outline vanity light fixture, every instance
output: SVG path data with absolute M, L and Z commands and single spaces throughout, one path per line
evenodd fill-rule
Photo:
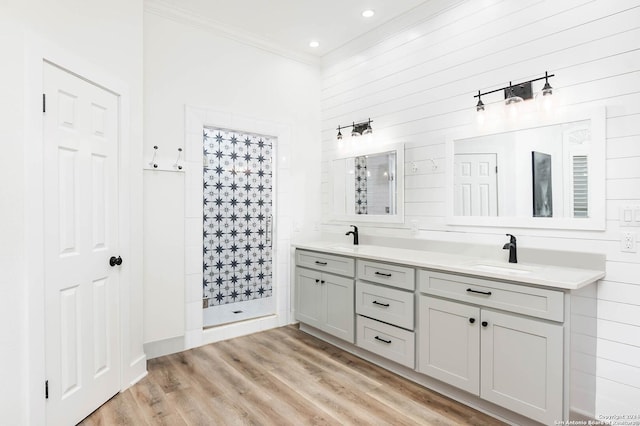
M 541 92 L 542 96 L 547 96 L 552 95 L 553 91 L 548 79 L 555 76 L 554 74 L 549 74 L 546 71 L 544 76 L 513 85 L 510 81 L 509 85 L 501 88 L 489 91 L 483 93 L 479 91 L 477 95 L 473 96 L 478 98 L 478 102 L 476 106 L 476 111 L 480 112 L 484 111 L 484 104 L 481 99 L 482 96 L 501 91 L 504 91 L 505 105 L 511 106 L 525 100 L 533 98 L 532 83 L 541 80 L 545 80 L 545 84 Z
M 339 125 L 337 129 L 338 130 L 337 139 L 342 141 L 343 136 L 340 129 L 347 128 L 352 128 L 351 137 L 358 137 L 362 135 L 367 135 L 372 133 L 373 131 L 371 126 L 372 120 L 368 119 L 369 120 L 357 123 L 354 122 L 350 125 L 343 126 Z
M 549 76 L 548 73 L 549 72 L 545 72 L 545 84 L 541 92 L 543 96 L 549 96 L 553 94 L 553 92 L 552 88 L 549 83 L 548 80 L 549 77 L 550 77 L 554 75 Z
M 356 126 L 354 122 L 352 124 L 352 128 L 351 137 L 357 137 L 361 136 L 362 132 L 358 132 L 356 129 Z
M 518 103 L 524 101 L 523 97 L 516 95 L 513 87 L 510 81 L 509 83 L 509 87 L 505 91 L 505 105 L 510 105 Z M 520 94 L 524 91 L 519 91 Z M 529 86 L 530 88 L 530 84 L 529 82 Z
M 485 106 L 481 99 L 481 93 L 482 92 L 478 91 L 478 102 L 476 106 L 476 111 L 478 112 L 485 111 Z

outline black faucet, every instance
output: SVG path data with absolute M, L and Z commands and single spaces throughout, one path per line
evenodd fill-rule
M 346 233 L 345 235 L 353 235 L 353 243 L 354 245 L 358 245 L 359 243 L 358 234 L 358 230 L 357 226 L 353 225 L 349 225 L 353 228 L 354 228 L 353 230 Z
M 514 235 L 510 234 L 505 235 L 510 237 L 510 242 L 505 244 L 502 249 L 509 249 L 509 263 L 517 263 L 517 249 L 516 238 Z

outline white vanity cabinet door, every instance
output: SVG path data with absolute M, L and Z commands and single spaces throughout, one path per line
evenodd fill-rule
M 562 419 L 563 407 L 563 326 L 541 321 L 483 309 L 481 316 L 481 397 L 485 399 L 545 424 L 553 424 L 557 419 Z
M 300 321 L 351 343 L 355 342 L 354 280 L 351 279 L 304 268 L 296 267 L 296 310 L 295 317 Z
M 354 280 L 329 274 L 322 274 L 321 286 L 323 291 L 321 304 L 322 303 L 324 323 L 323 330 L 328 333 L 345 340 L 351 343 L 355 343 L 355 320 L 354 297 Z
M 322 308 L 321 304 L 322 294 L 322 288 L 320 284 L 322 273 L 320 272 L 298 267 L 296 270 L 296 306 L 295 315 L 296 319 L 309 325 L 320 328 L 322 324 Z
M 468 305 L 435 298 L 429 296 L 419 295 L 419 328 L 418 371 L 479 396 L 480 378 L 480 308 Z

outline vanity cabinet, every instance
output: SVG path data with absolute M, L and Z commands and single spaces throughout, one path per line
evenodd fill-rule
M 596 354 L 596 339 L 587 336 L 596 336 L 596 283 L 605 273 L 586 266 L 604 267 L 605 257 L 572 253 L 567 257 L 569 264 L 579 257 L 580 268 L 529 264 L 530 270 L 521 265 L 492 267 L 492 260 L 459 255 L 376 246 L 336 247 L 310 243 L 296 249 L 296 283 L 295 316 L 300 322 L 300 329 L 427 387 L 514 424 L 549 424 L 592 416 L 595 411 L 596 363 L 580 362 L 586 354 Z
M 336 256 L 298 250 L 296 254 L 296 272 L 295 276 L 296 288 L 296 319 L 304 323 L 351 343 L 355 343 L 354 304 L 354 259 L 340 256 Z M 342 276 L 325 271 L 337 272 L 346 275 Z M 308 267 L 299 266 L 304 265 Z
M 414 301 L 415 279 L 415 270 L 408 267 L 358 259 L 357 264 L 357 274 L 355 307 L 357 315 L 356 320 L 356 342 L 357 346 L 413 369 L 415 365 Z
M 563 315 L 562 292 L 501 282 L 420 270 L 419 325 L 418 371 L 545 424 L 550 424 L 563 417 L 563 323 L 546 320 L 549 316 L 562 322 Z M 441 299 L 442 294 L 453 295 L 454 300 Z M 493 307 L 503 307 L 502 312 Z

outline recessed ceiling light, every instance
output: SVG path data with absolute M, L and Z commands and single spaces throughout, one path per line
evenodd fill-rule
M 315 41 L 310 41 L 309 46 L 313 48 L 315 48 L 319 47 L 319 42 L 314 40 Z
M 362 15 L 363 17 L 368 18 L 374 16 L 375 13 L 374 10 L 368 9 L 364 11 L 363 10 Z

